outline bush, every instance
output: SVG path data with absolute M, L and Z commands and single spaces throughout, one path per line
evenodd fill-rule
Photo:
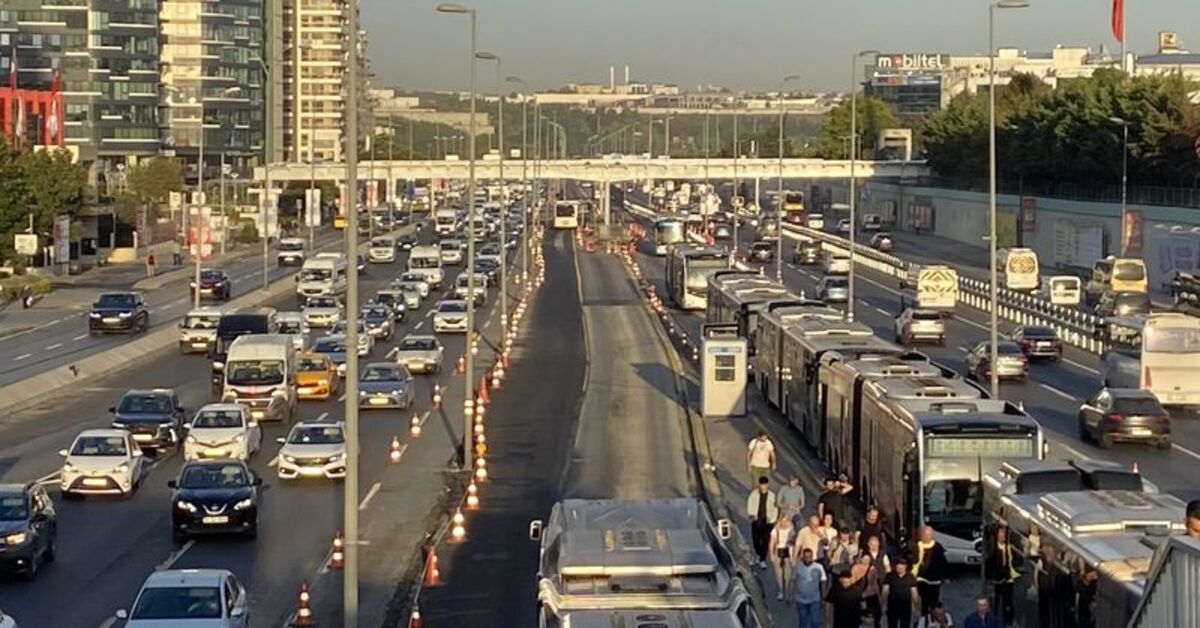
M 49 293 L 52 287 L 49 279 L 31 274 L 16 276 L 0 279 L 0 295 L 3 300 L 15 300 L 20 298 L 23 289 L 27 284 L 34 295 L 41 295 Z
M 240 243 L 254 243 L 259 241 L 259 235 L 257 229 L 254 223 L 250 222 L 245 222 L 238 233 L 236 239 Z

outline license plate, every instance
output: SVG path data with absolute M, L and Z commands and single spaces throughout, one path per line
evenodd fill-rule
M 1150 429 L 1146 428 L 1134 427 L 1136 428 L 1131 428 L 1131 434 L 1135 436 L 1149 436 L 1153 433 Z
M 139 433 L 133 435 L 134 440 L 140 442 L 144 442 L 153 440 L 153 435 L 149 434 L 143 434 Z
M 258 410 L 251 410 L 251 417 L 255 419 L 261 419 L 265 416 L 265 412 Z
M 204 453 L 206 457 L 222 457 L 226 455 L 226 450 L 218 449 L 211 449 L 206 449 Z
M 83 486 L 94 487 L 106 487 L 108 484 L 105 478 L 85 478 L 82 482 Z
M 321 467 L 300 467 L 298 472 L 302 475 L 309 476 L 324 476 L 324 469 Z
M 1040 348 L 1048 348 L 1052 345 L 1048 342 L 1037 342 L 1037 347 Z
M 309 387 L 298 387 L 298 394 L 313 394 L 316 389 Z
M 113 324 L 118 323 L 120 319 L 115 317 L 105 317 L 101 320 L 107 324 Z
M 208 343 L 205 341 L 192 341 L 190 345 L 194 348 L 206 348 Z
M 389 400 L 384 397 L 374 397 L 369 400 L 370 405 L 385 405 Z
M 217 525 L 222 524 L 227 524 L 229 520 L 229 517 L 224 515 L 217 516 L 205 516 L 201 519 L 203 524 Z

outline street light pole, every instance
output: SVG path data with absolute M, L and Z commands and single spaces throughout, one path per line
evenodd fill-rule
M 857 227 L 856 218 L 857 193 L 856 165 L 858 154 L 857 114 L 857 97 L 858 86 L 856 82 L 858 61 L 862 57 L 872 55 L 879 55 L 878 51 L 872 50 L 864 50 L 857 53 L 852 57 L 851 78 L 851 113 L 850 150 L 849 221 L 850 225 L 849 238 L 850 249 L 846 315 L 848 321 L 854 321 L 855 297 L 855 256 Z
M 320 207 L 317 201 L 317 194 L 315 186 L 315 171 L 316 159 L 315 144 L 316 122 L 316 98 L 310 98 L 309 125 L 309 137 L 310 189 L 308 202 L 317 204 L 317 208 L 310 208 L 306 202 L 306 212 L 317 212 L 319 220 Z M 311 222 L 307 220 L 309 235 L 309 251 L 315 251 L 315 230 Z M 305 41 L 301 46 L 302 50 L 312 51 L 312 45 Z M 297 100 L 297 107 L 302 110 L 302 102 Z
M 502 207 L 500 225 L 501 251 L 501 262 L 499 270 L 500 278 L 501 316 L 502 334 L 507 338 L 509 313 L 507 298 L 508 289 L 507 278 L 507 256 L 506 252 L 507 242 L 506 222 L 509 208 L 508 204 L 507 183 L 504 176 L 504 163 L 505 159 L 503 110 L 504 106 L 504 99 L 502 79 L 502 57 L 489 52 L 477 52 L 474 58 L 482 60 L 494 60 L 496 64 L 496 72 L 495 77 L 498 102 L 497 108 L 498 112 L 497 147 L 499 152 L 498 173 L 501 186 L 501 201 Z
M 522 90 L 522 146 L 521 150 L 522 166 L 521 183 L 522 195 L 522 231 L 521 236 L 522 260 L 522 271 L 521 280 L 522 284 L 528 281 L 529 270 L 528 263 L 528 200 L 531 190 L 527 190 L 528 182 L 528 99 Z M 515 76 L 508 76 L 505 81 L 517 84 L 523 84 L 523 80 Z
M 1121 187 L 1120 224 L 1120 241 L 1118 249 L 1123 257 L 1126 253 L 1127 236 L 1126 238 L 1127 200 L 1128 150 L 1129 128 L 1129 122 L 1121 117 L 1108 117 L 1109 121 L 1122 126 L 1122 164 Z
M 783 246 L 783 210 L 784 178 L 783 174 L 785 110 L 784 105 L 784 86 L 787 82 L 800 79 L 798 75 L 787 75 L 780 82 L 778 97 L 779 113 L 778 136 L 778 184 L 776 204 L 777 246 L 775 265 L 775 275 L 777 281 L 782 282 Z M 760 221 L 762 211 L 760 205 Z
M 733 188 L 732 197 L 737 198 L 739 195 L 738 158 L 739 146 L 738 124 L 740 109 L 735 109 L 733 121 Z M 739 247 L 739 225 L 740 219 L 738 207 L 731 204 L 731 208 L 733 212 L 733 260 L 735 264 L 738 257 Z M 742 199 L 743 207 L 746 199 Z
M 204 225 L 201 221 L 203 217 L 203 208 L 206 203 L 206 198 L 204 192 L 204 158 L 205 136 L 205 107 L 202 90 L 199 101 L 200 111 L 199 127 L 200 133 L 199 141 L 198 178 L 198 186 L 199 205 L 194 207 L 196 215 L 194 246 L 195 246 L 194 261 L 193 296 L 193 308 L 200 308 L 201 261 L 203 256 L 201 236 Z
M 346 80 L 347 89 L 346 120 L 346 181 L 347 201 L 346 214 L 355 218 L 344 231 L 347 267 L 347 282 L 346 373 L 344 411 L 346 439 L 346 473 L 343 482 L 343 517 L 345 549 L 343 588 L 343 627 L 357 628 L 359 609 L 359 569 L 358 554 L 359 540 L 358 517 L 359 483 L 359 362 L 357 349 L 359 329 L 357 244 L 358 164 L 358 95 L 359 35 L 357 2 L 348 6 L 348 46 Z

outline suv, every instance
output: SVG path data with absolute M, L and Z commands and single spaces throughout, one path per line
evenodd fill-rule
M 122 398 L 118 405 L 108 409 L 113 415 L 112 428 L 126 430 L 132 435 L 135 442 L 143 449 L 157 450 L 177 447 L 181 441 L 184 420 L 184 411 L 174 389 L 152 389 L 148 390 L 129 390 Z
M 214 628 L 245 628 L 248 624 L 249 600 L 246 590 L 230 571 L 222 569 L 182 569 L 157 571 L 148 576 L 138 594 L 131 611 L 120 609 L 116 611 L 115 618 L 125 620 L 124 626 L 128 628 L 150 627 L 161 628 L 172 626 L 202 626 Z
M 803 240 L 798 244 L 794 250 L 792 258 L 793 262 L 800 265 L 816 265 L 821 262 L 823 254 L 821 243 L 814 240 Z
M 1113 388 L 1104 388 L 1080 406 L 1078 413 L 1078 426 L 1080 441 L 1098 443 L 1101 448 L 1109 448 L 1117 441 L 1136 441 L 1153 443 L 1161 449 L 1170 449 L 1170 417 L 1153 392 L 1139 389 Z
M 26 579 L 32 580 L 42 564 L 52 562 L 55 556 L 57 521 L 53 503 L 43 487 L 35 483 L 22 484 L 0 484 L 0 540 L 0 565 L 7 570 L 16 572 Z
M 1150 294 L 1143 292 L 1114 292 L 1110 291 L 1102 293 L 1094 311 L 1095 315 L 1102 318 L 1109 317 L 1132 316 L 1149 314 L 1151 310 Z
M 223 301 L 230 300 L 232 293 L 232 281 L 224 271 L 213 269 L 202 269 L 200 273 L 198 290 L 202 299 L 206 298 Z M 194 279 L 189 282 L 193 297 L 197 289 L 197 283 Z
M 184 463 L 176 479 L 170 480 L 167 485 L 173 490 L 171 505 L 173 538 L 178 541 L 196 533 L 239 533 L 253 539 L 257 534 L 257 510 L 262 479 L 254 474 L 243 461 L 227 459 L 193 460 Z
M 150 325 L 149 311 L 140 292 L 111 292 L 101 294 L 89 312 L 89 334 L 112 331 L 135 333 L 146 330 Z
M 904 344 L 912 344 L 918 341 L 929 341 L 941 345 L 945 344 L 946 330 L 945 322 L 939 312 L 931 310 L 908 308 L 897 317 L 894 324 L 894 332 L 897 342 Z

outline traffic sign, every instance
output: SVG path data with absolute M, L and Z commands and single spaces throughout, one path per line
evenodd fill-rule
M 35 255 L 39 247 L 37 234 L 25 234 L 19 233 L 14 235 L 14 247 L 17 253 L 23 255 Z

